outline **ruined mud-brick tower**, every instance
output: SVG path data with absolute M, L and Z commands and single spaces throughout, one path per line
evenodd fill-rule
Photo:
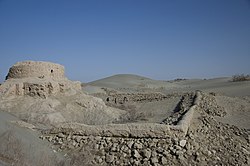
M 7 76 L 6 75 L 6 80 L 8 79 L 15 78 L 13 79 L 24 78 L 32 77 L 43 78 L 62 79 L 65 77 L 64 74 L 64 67 L 61 65 L 53 63 L 47 62 L 30 61 L 27 61 L 23 62 L 19 62 L 12 66 L 9 70 L 9 72 Z
M 51 95 L 59 93 L 65 93 L 67 92 L 72 94 L 78 92 L 76 91 L 81 91 L 81 82 L 74 82 L 67 79 L 64 74 L 64 67 L 61 65 L 49 62 L 29 61 L 24 62 L 19 62 L 15 64 L 9 69 L 9 73 L 6 77 L 6 81 L 1 85 L 0 90 L 0 97 L 3 96 L 37 96 L 42 98 L 46 98 Z

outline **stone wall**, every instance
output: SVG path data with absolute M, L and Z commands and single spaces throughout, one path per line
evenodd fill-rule
M 8 79 L 15 78 L 13 79 L 20 78 L 34 77 L 41 78 L 48 78 L 59 79 L 64 78 L 64 67 L 61 65 L 53 63 L 47 62 L 40 62 L 30 61 L 27 61 L 23 62 L 19 62 L 14 65 L 9 69 L 9 72 L 5 79 Z
M 180 164 L 170 162 L 169 159 L 174 155 L 179 158 L 183 157 L 183 154 L 187 145 L 187 141 L 185 139 L 181 139 L 172 137 L 160 138 L 136 138 L 110 137 L 101 137 L 69 135 L 61 134 L 55 137 L 41 137 L 44 139 L 48 139 L 50 142 L 60 146 L 59 151 L 69 151 L 69 149 L 72 149 L 79 154 L 83 153 L 86 157 L 89 151 L 95 155 L 89 155 L 88 162 L 84 161 L 82 157 L 78 159 L 86 165 L 105 165 L 122 166 L 135 165 L 147 166 L 174 165 L 178 165 Z
M 187 132 L 189 126 L 194 113 L 197 108 L 197 104 L 193 104 L 190 108 L 180 119 L 177 125 L 170 125 L 154 123 L 139 123 L 117 124 L 110 124 L 98 126 L 98 125 L 94 126 L 74 123 L 64 124 L 59 127 L 46 132 L 45 134 L 52 135 L 65 134 L 69 135 L 88 136 L 111 137 L 135 138 L 164 138 L 172 136 L 180 137 L 184 136 Z M 193 103 L 199 103 L 198 99 L 200 98 L 200 94 L 198 91 L 196 95 Z
M 188 111 L 182 118 L 176 126 L 176 128 L 181 128 L 187 131 L 184 137 L 180 137 L 175 135 L 167 135 L 161 138 L 157 137 L 120 137 L 88 135 L 88 136 L 81 135 L 81 133 L 72 132 L 69 131 L 54 133 L 40 137 L 51 142 L 57 150 L 72 156 L 80 161 L 78 165 L 82 163 L 85 165 L 115 165 L 128 165 L 145 166 L 176 165 L 250 165 L 249 153 L 250 149 L 249 144 L 249 132 L 245 129 L 241 129 L 232 125 L 221 123 L 212 116 L 222 116 L 216 112 L 207 111 L 206 108 L 212 105 L 216 108 L 216 103 L 213 102 L 213 96 L 209 94 L 197 92 L 196 96 L 191 107 Z M 170 129 L 171 133 L 177 133 L 175 132 Z M 192 127 L 189 126 L 192 120 Z M 150 128 L 145 128 L 146 130 Z
M 46 139 L 57 147 L 59 151 L 68 151 L 72 150 L 74 151 L 78 150 L 86 155 L 86 151 L 90 151 L 94 154 L 90 160 L 90 165 L 152 165 L 180 165 L 180 163 L 170 163 L 169 159 L 176 158 L 183 160 L 183 155 L 190 146 L 186 139 L 187 133 L 194 114 L 200 104 L 201 95 L 198 91 L 193 99 L 193 104 L 176 125 L 171 125 L 151 123 L 138 124 L 134 123 L 128 124 L 113 124 L 98 126 L 92 126 L 80 124 L 65 124 L 60 127 L 44 132 L 41 138 Z
M 106 98 L 106 102 L 112 102 L 116 104 L 117 103 L 122 104 L 129 101 L 136 102 L 141 102 L 145 101 L 149 102 L 151 101 L 162 100 L 166 98 L 165 95 L 158 93 L 152 93 L 148 94 L 144 93 L 145 94 L 141 93 L 137 93 L 139 94 L 116 94 L 110 95 Z
M 94 96 L 103 99 L 104 102 L 109 105 L 115 106 L 116 104 L 120 104 L 131 103 L 131 102 L 135 103 L 152 102 L 156 101 L 160 101 L 171 98 L 176 97 L 180 97 L 181 95 L 176 93 L 167 95 L 160 93 L 155 93 L 151 92 L 153 93 L 106 93 L 108 94 L 101 93 L 97 93 L 92 95 Z

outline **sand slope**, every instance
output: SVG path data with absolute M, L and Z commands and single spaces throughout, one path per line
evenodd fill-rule
M 120 74 L 98 80 L 88 83 L 84 89 L 86 92 L 93 93 L 98 92 L 102 93 L 101 87 L 111 88 L 118 90 L 131 92 L 142 91 L 159 91 L 165 93 L 179 92 L 190 91 L 201 90 L 207 92 L 214 92 L 229 96 L 250 96 L 250 81 L 236 82 L 232 82 L 232 77 L 225 77 L 210 79 L 192 79 L 176 81 L 163 81 L 155 80 L 148 78 L 140 76 L 128 74 Z
M 214 92 L 221 93 L 228 96 L 250 96 L 250 81 L 237 82 L 233 82 L 231 81 L 231 77 L 223 77 L 221 78 L 217 78 L 205 80 L 197 79 L 186 80 L 177 82 L 175 83 L 177 84 L 183 87 L 183 88 L 186 87 L 185 90 L 200 90 L 208 92 Z
M 0 165 L 26 165 L 24 164 L 33 165 L 39 165 L 43 163 L 37 163 L 41 159 L 52 160 L 46 164 L 49 165 L 53 165 L 56 163 L 53 160 L 59 160 L 63 158 L 59 153 L 54 153 L 49 147 L 48 142 L 43 141 L 38 137 L 42 134 L 37 131 L 27 128 L 33 126 L 30 124 L 28 124 L 20 120 L 8 113 L 1 111 L 0 112 Z

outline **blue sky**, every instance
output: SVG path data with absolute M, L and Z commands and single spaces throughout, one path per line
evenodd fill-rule
M 234 74 L 250 74 L 250 0 L 244 0 L 0 0 L 0 83 L 4 80 L 10 66 L 19 61 L 29 60 L 50 61 L 64 65 L 66 69 L 66 74 L 68 78 L 85 82 L 91 81 L 116 74 L 125 73 L 137 74 L 156 79 L 166 80 L 177 78 L 207 78 L 223 76 L 230 76 Z

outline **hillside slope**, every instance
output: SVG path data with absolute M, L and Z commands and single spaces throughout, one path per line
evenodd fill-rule
M 127 91 L 135 91 L 152 90 L 163 89 L 170 90 L 180 88 L 180 86 L 174 83 L 172 83 L 165 81 L 155 80 L 141 76 L 129 74 L 120 74 L 116 75 L 98 80 L 91 82 L 86 85 L 88 88 L 89 86 L 96 87 L 101 87 L 110 88 L 118 90 Z

